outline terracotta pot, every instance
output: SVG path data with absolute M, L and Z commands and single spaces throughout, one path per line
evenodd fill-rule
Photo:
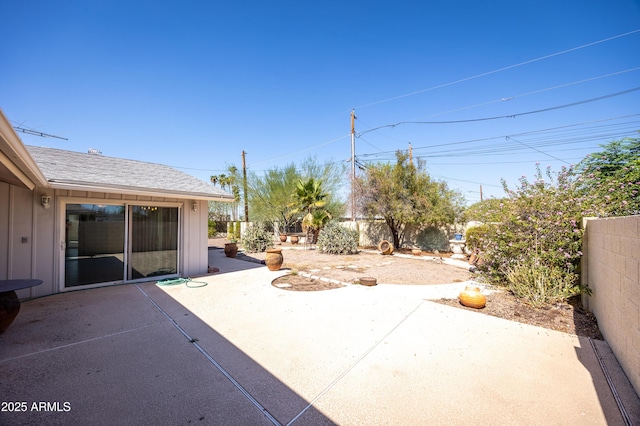
M 280 233 L 279 238 L 281 242 L 286 242 L 287 238 L 287 235 L 283 234 L 281 234 Z
M 359 280 L 360 284 L 366 286 L 373 286 L 377 285 L 377 279 L 372 277 L 360 277 Z
M 290 238 L 291 243 L 293 244 L 297 244 L 299 240 L 298 236 L 294 235 L 293 234 Z
M 378 247 L 379 251 L 384 255 L 388 255 L 392 254 L 394 249 L 393 244 L 386 240 L 382 240 L 379 244 Z
M 270 271 L 276 271 L 280 269 L 283 263 L 282 249 L 278 248 L 266 249 L 266 254 L 265 263 Z
M 4 332 L 14 320 L 19 312 L 20 308 L 20 302 L 18 297 L 14 290 L 0 293 L 0 333 Z
M 459 295 L 460 302 L 465 306 L 480 309 L 486 306 L 486 297 L 481 293 L 479 288 L 475 286 L 466 286 L 465 290 L 462 291 Z
M 224 252 L 227 257 L 235 258 L 237 254 L 238 250 L 237 243 L 225 243 L 225 245 Z

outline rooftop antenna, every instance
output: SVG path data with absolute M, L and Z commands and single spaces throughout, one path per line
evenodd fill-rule
M 59 136 L 45 133 L 41 132 L 31 129 L 18 126 L 13 126 L 14 130 L 20 132 L 27 134 L 43 137 L 48 137 L 60 139 L 64 140 L 68 140 L 68 138 L 66 138 Z

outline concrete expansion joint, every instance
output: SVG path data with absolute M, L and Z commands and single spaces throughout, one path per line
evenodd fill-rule
M 198 343 L 198 339 L 192 337 L 164 310 L 137 284 L 135 284 L 136 287 L 153 306 L 194 346 L 209 362 L 233 384 L 247 399 L 271 421 L 274 425 L 283 426 L 269 412 L 265 407 L 261 404 L 225 369 Z
M 354 368 L 362 361 L 377 347 L 383 342 L 410 317 L 424 304 L 424 301 L 420 301 L 416 307 L 404 317 L 384 335 L 362 354 L 349 366 L 341 373 L 324 389 L 297 415 L 289 422 L 288 421 L 287 426 L 291 425 L 299 418 L 328 392 L 336 385 Z
M 0 360 L 0 364 L 4 362 L 15 360 L 17 359 L 29 357 L 44 353 L 66 348 L 72 347 L 80 345 L 121 335 L 141 330 L 147 328 L 155 326 L 155 323 L 146 325 L 121 331 L 89 339 L 87 339 L 67 344 L 45 349 L 40 351 L 34 352 L 11 358 L 4 359 Z

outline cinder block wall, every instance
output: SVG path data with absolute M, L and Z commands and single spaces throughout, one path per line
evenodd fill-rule
M 585 220 L 585 235 L 583 240 L 582 277 L 582 284 L 591 288 L 592 296 L 583 296 L 583 304 L 596 316 L 601 332 L 613 351 L 636 391 L 640 395 L 640 216 Z

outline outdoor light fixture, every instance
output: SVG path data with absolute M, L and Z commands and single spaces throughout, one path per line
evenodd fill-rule
M 192 210 L 193 212 L 197 212 L 198 208 L 198 204 L 195 200 L 192 204 Z
M 43 194 L 41 197 L 41 203 L 44 208 L 47 209 L 50 207 L 51 198 L 52 197 L 46 194 Z

